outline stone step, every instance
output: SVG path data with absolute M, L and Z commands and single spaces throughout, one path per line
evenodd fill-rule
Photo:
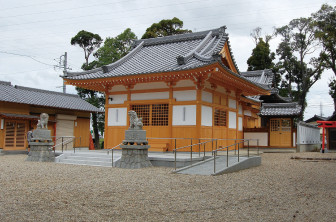
M 60 163 L 66 164 L 81 165 L 98 166 L 112 167 L 112 163 L 111 162 L 101 161 L 91 161 L 76 159 L 63 159 Z
M 72 156 L 67 156 L 63 159 L 72 160 L 79 160 L 92 161 L 96 161 L 111 162 L 112 160 L 111 161 L 111 156 L 107 156 L 106 154 L 106 157 L 94 156 L 78 155 L 74 156 L 76 155 L 70 155 Z

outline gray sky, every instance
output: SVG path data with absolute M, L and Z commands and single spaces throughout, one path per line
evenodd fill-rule
M 248 0 L 209 0 L 205 1 L 195 0 L 161 0 L 157 1 L 145 0 L 34 0 L 27 1 L 18 0 L 0 0 L 0 39 L 2 43 L 0 47 L 0 81 L 11 81 L 13 85 L 18 85 L 56 91 L 61 91 L 62 80 L 59 76 L 63 71 L 54 68 L 59 58 L 64 52 L 68 52 L 68 62 L 73 71 L 79 71 L 84 59 L 83 49 L 70 45 L 70 39 L 81 30 L 86 30 L 98 34 L 103 38 L 114 37 L 130 27 L 140 39 L 148 26 L 161 20 L 176 17 L 184 21 L 184 28 L 190 29 L 194 32 L 217 28 L 226 24 L 234 57 L 241 72 L 247 70 L 246 62 L 255 45 L 250 36 L 250 31 L 259 25 L 264 33 L 271 33 L 273 28 L 285 25 L 292 19 L 309 16 L 320 8 L 323 3 L 336 4 L 331 0 Z M 320 105 L 321 103 L 323 116 L 330 116 L 333 111 L 333 102 L 328 93 L 328 82 L 333 76 L 332 71 L 325 71 L 321 79 L 313 87 L 308 95 L 308 107 L 305 114 L 306 119 L 316 114 L 320 115 Z M 275 51 L 280 39 L 275 39 L 270 42 L 272 51 Z M 67 85 L 67 92 L 76 93 L 75 88 Z

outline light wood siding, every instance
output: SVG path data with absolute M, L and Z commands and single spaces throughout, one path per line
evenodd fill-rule
M 74 136 L 74 121 L 72 120 L 57 120 L 56 129 L 56 137 L 58 138 L 66 136 Z M 68 150 L 73 148 L 73 144 L 72 143 L 68 143 L 66 148 L 68 149 Z M 56 149 L 61 149 L 60 147 L 56 147 Z M 61 141 L 59 140 L 56 142 L 58 143 Z M 65 139 L 63 140 L 67 140 L 69 139 Z
M 78 118 L 74 121 L 74 135 L 76 138 L 75 142 L 74 147 L 89 147 L 90 129 L 90 119 Z

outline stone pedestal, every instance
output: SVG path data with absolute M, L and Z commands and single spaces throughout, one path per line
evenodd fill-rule
M 26 157 L 26 161 L 41 162 L 54 162 L 55 160 L 55 155 L 53 151 L 52 150 L 48 150 L 55 144 L 52 142 L 29 142 L 30 146 L 30 151 L 27 158 Z
M 43 162 L 54 162 L 55 160 L 55 155 L 51 148 L 54 144 L 52 141 L 51 136 L 50 130 L 38 128 L 32 132 L 32 137 L 29 143 L 30 147 L 30 151 L 26 160 L 26 161 Z
M 116 167 L 122 168 L 133 169 L 143 168 L 152 166 L 152 165 L 148 158 L 148 151 L 149 145 L 121 145 L 122 151 L 122 156 L 120 160 L 116 162 Z

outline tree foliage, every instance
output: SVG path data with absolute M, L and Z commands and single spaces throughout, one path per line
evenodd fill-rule
M 85 62 L 82 66 L 82 70 L 88 70 L 94 68 L 93 63 L 89 64 L 89 58 L 93 51 L 99 47 L 102 42 L 101 38 L 98 34 L 94 34 L 90 32 L 82 30 L 83 31 L 78 32 L 76 36 L 71 39 L 71 45 L 78 45 L 84 50 Z M 80 88 L 76 87 L 77 92 L 80 97 L 98 108 L 104 107 L 104 103 L 101 102 L 104 97 L 100 93 L 90 90 Z M 94 131 L 95 141 L 95 148 L 98 149 L 100 148 L 99 140 L 98 117 L 100 114 L 96 113 L 92 113 L 92 126 Z
M 173 19 L 161 20 L 161 21 L 157 23 L 153 23 L 149 28 L 147 28 L 145 33 L 142 37 L 142 39 L 154 38 L 159 37 L 174 35 L 193 32 L 190 30 L 186 29 L 182 29 L 183 27 L 183 21 L 175 17 Z
M 94 51 L 94 50 L 98 49 L 102 41 L 101 37 L 97 34 L 92 33 L 84 30 L 80 31 L 79 31 L 76 36 L 74 36 L 71 40 L 71 45 L 77 45 L 81 47 L 84 51 L 85 58 L 86 62 L 86 66 L 88 66 L 89 62 L 89 58 L 90 56 Z
M 277 52 L 279 56 L 279 70 L 282 70 L 287 88 L 290 94 L 302 107 L 299 119 L 303 120 L 303 114 L 306 107 L 306 97 L 309 90 L 320 77 L 323 70 L 320 58 L 312 57 L 307 63 L 307 56 L 311 54 L 316 49 L 317 43 L 312 26 L 312 18 L 301 18 L 292 20 L 287 26 L 280 27 L 276 30 L 278 35 L 282 36 L 282 40 L 278 47 Z M 292 90 L 293 86 L 296 86 L 296 92 Z
M 271 52 L 269 43 L 265 42 L 260 36 L 255 48 L 253 49 L 252 54 L 247 61 L 248 67 L 248 71 L 259 70 L 268 69 L 272 69 L 274 66 L 273 60 L 275 59 L 275 53 Z
M 322 62 L 323 67 L 327 68 L 332 70 L 336 77 L 336 6 L 334 7 L 324 4 L 319 11 L 313 14 L 314 21 L 313 26 L 315 29 L 315 36 L 319 41 L 322 46 L 323 50 L 320 54 L 320 58 Z M 336 104 L 335 85 L 336 83 L 334 79 L 329 85 L 330 89 L 329 93 L 334 101 L 334 108 L 335 106 L 334 112 L 336 112 Z
M 114 38 L 106 38 L 106 39 L 103 46 L 97 50 L 97 51 L 94 55 L 97 59 L 97 66 L 107 65 L 111 63 L 115 62 L 126 55 L 130 50 L 134 41 L 134 40 L 138 39 L 134 32 L 132 32 L 130 28 L 127 28 L 127 29 L 116 37 Z

